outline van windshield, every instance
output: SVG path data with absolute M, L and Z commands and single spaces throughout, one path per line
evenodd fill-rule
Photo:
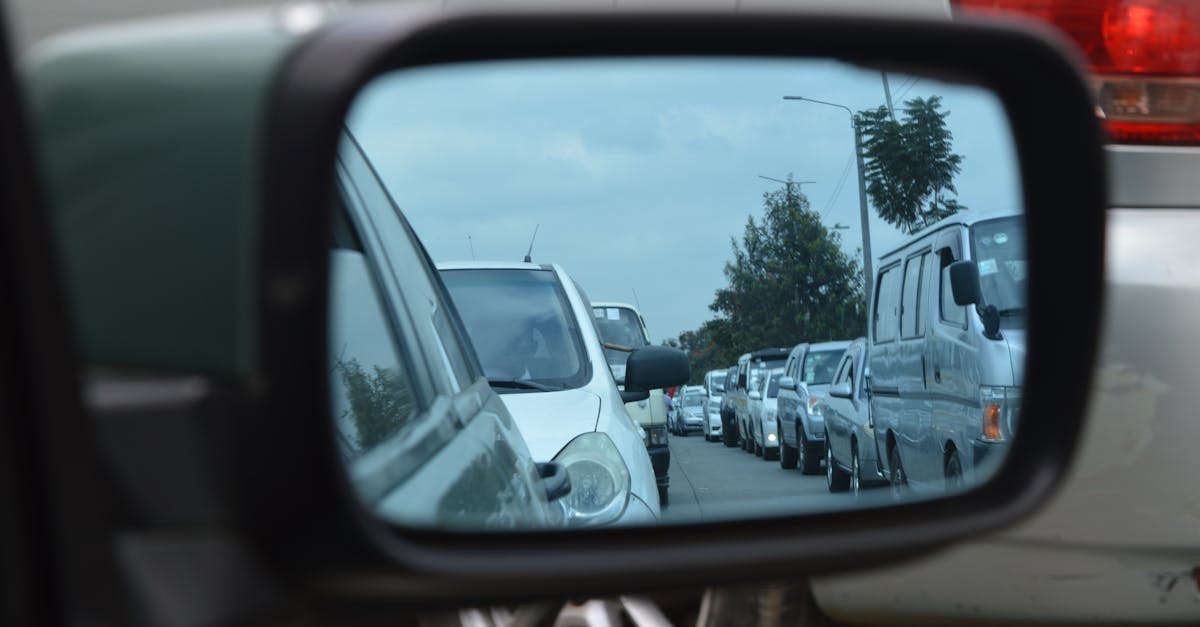
M 633 348 L 639 348 L 648 345 L 638 316 L 633 310 L 622 307 L 599 307 L 593 307 L 593 316 L 595 325 L 602 342 Z M 627 352 L 605 348 L 604 353 L 609 366 L 624 366 L 629 355 Z
M 1025 242 L 1024 219 L 1015 216 L 976 223 L 971 229 L 972 256 L 978 264 L 984 304 L 994 305 L 1002 317 L 1015 317 L 1024 316 L 1027 304 L 1027 258 Z
M 709 396 L 721 395 L 725 389 L 726 372 L 713 375 L 709 388 Z

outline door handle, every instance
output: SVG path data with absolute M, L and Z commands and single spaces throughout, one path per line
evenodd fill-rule
M 934 379 L 936 383 L 940 383 L 941 379 L 940 366 L 937 364 L 935 364 L 934 369 Z

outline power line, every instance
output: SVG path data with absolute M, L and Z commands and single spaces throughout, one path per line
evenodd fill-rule
M 855 158 L 854 153 L 851 153 L 847 160 L 839 179 L 829 200 L 826 204 L 826 208 L 821 221 L 824 222 L 841 192 L 848 177 L 850 168 Z

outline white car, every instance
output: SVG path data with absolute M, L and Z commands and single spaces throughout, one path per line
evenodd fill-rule
M 779 452 L 779 435 L 777 431 L 777 403 L 779 388 L 779 381 L 783 372 L 783 368 L 775 368 L 765 373 L 758 379 L 756 387 L 749 392 L 749 404 L 750 426 L 753 431 L 754 453 L 766 460 L 777 459 Z
M 490 382 L 512 414 L 535 459 L 551 459 L 581 438 L 589 439 L 574 459 L 565 462 L 573 485 L 595 486 L 595 490 L 578 490 L 594 499 L 593 520 L 580 519 L 575 524 L 601 524 L 615 521 L 624 524 L 652 523 L 658 521 L 661 508 L 653 469 L 644 442 L 644 432 L 625 410 L 625 403 L 611 373 L 591 318 L 591 305 L 568 274 L 558 265 L 499 262 L 440 263 L 437 267 L 453 299 Z
M 674 402 L 673 430 L 677 436 L 686 437 L 690 431 L 699 431 L 704 432 L 707 420 L 704 413 L 705 393 L 703 386 L 684 386 L 677 392 Z

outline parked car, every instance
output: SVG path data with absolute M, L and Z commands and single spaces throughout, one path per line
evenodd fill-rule
M 755 454 L 767 460 L 773 460 L 778 456 L 777 399 L 779 388 L 779 380 L 783 371 L 782 367 L 766 371 L 760 378 L 758 387 L 751 391 L 749 398 L 750 420 Z
M 593 324 L 591 306 L 569 275 L 556 265 L 515 262 L 474 262 L 439 262 L 438 269 L 461 316 L 491 386 L 499 392 L 535 456 L 555 456 L 580 435 L 594 433 L 604 436 L 602 451 L 616 453 L 596 456 L 586 469 L 607 475 L 596 479 L 572 478 L 572 483 L 622 488 L 599 501 L 590 514 L 601 518 L 616 515 L 620 523 L 646 523 L 658 520 L 661 508 L 653 467 L 646 449 L 644 432 L 629 415 L 610 371 Z
M 985 462 L 999 463 L 1012 432 L 1012 424 L 1020 406 L 1025 353 L 1026 255 L 1023 213 L 1012 211 L 973 211 L 959 213 L 922 230 L 899 247 L 881 256 L 869 330 L 871 410 L 875 423 L 876 447 L 890 481 L 897 490 L 908 487 L 921 492 L 939 493 L 967 481 L 976 484 L 975 474 Z
M 670 453 L 668 442 L 668 431 L 672 412 L 663 389 L 650 390 L 649 398 L 626 403 L 626 410 L 646 433 L 645 443 L 654 469 L 660 500 L 665 506 L 668 498 L 670 479 L 669 475 Z M 597 301 L 592 303 L 592 321 L 602 342 L 609 344 L 633 349 L 650 345 L 650 337 L 642 314 L 634 305 L 620 302 Z M 604 346 L 603 352 L 619 389 L 623 389 L 628 351 Z
M 737 426 L 734 403 L 737 381 L 737 375 L 739 367 L 735 365 L 727 369 L 719 410 L 722 427 L 722 441 L 726 447 L 733 447 L 739 445 L 740 437 Z
M 750 391 L 756 389 L 760 384 L 760 379 L 767 372 L 784 364 L 788 353 L 787 348 L 764 348 L 742 355 L 739 359 L 736 384 L 734 392 L 733 405 L 739 438 L 743 450 L 753 453 L 755 449 L 754 434 L 750 417 Z
M 721 441 L 723 433 L 721 415 L 721 407 L 725 392 L 725 384 L 728 374 L 727 370 L 710 370 L 705 375 L 703 386 L 706 393 L 704 399 L 705 431 L 704 430 L 705 439 L 711 442 Z
M 799 468 L 803 474 L 818 474 L 824 455 L 824 443 L 825 431 L 819 403 L 832 380 L 838 363 L 849 341 L 836 341 L 798 345 L 790 351 L 784 375 L 780 382 L 780 420 L 781 438 L 780 463 L 783 468 Z
M 859 337 L 847 347 L 837 369 L 834 379 L 825 396 L 818 404 L 823 407 L 822 413 L 826 435 L 825 442 L 826 475 L 828 488 L 832 493 L 847 490 L 857 496 L 862 487 L 885 484 L 887 480 L 876 451 L 873 422 L 870 413 L 869 392 L 864 384 L 867 379 L 867 340 Z
M 705 393 L 703 386 L 683 386 L 676 391 L 675 404 L 674 433 L 682 437 L 686 437 L 690 431 L 704 431 L 707 418 L 704 413 Z

